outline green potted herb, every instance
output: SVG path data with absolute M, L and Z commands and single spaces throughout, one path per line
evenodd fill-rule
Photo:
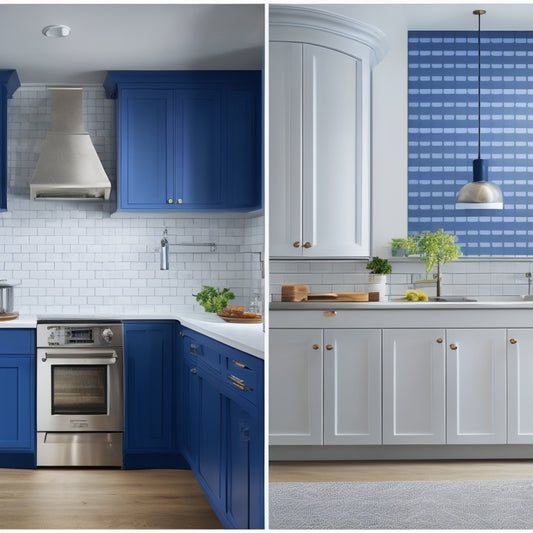
M 380 258 L 380 257 L 375 256 L 366 264 L 366 269 L 371 271 L 368 277 L 369 292 L 379 292 L 379 301 L 384 300 L 386 292 L 387 275 L 392 272 L 392 267 L 387 259 Z
M 455 239 L 454 235 L 444 232 L 443 228 L 433 233 L 422 233 L 417 235 L 411 236 L 411 238 L 416 247 L 416 251 L 420 254 L 420 260 L 424 261 L 426 265 L 426 272 L 430 272 L 436 264 L 437 269 L 435 277 L 437 281 L 437 289 L 436 296 L 441 297 L 441 266 L 449 261 L 456 260 L 459 256 L 461 252 L 460 247 L 455 244 Z
M 416 250 L 414 250 L 415 246 L 410 237 L 406 238 L 395 238 L 391 239 L 390 243 L 391 247 L 391 253 L 392 257 L 407 257 Z
M 203 290 L 195 295 L 197 301 L 204 308 L 206 312 L 215 313 L 219 312 L 227 306 L 229 301 L 235 298 L 235 296 L 233 292 L 226 288 L 220 290 L 210 286 L 203 286 Z

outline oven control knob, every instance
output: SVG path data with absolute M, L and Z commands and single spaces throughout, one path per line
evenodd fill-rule
M 109 328 L 107 328 L 102 331 L 102 338 L 103 338 L 105 342 L 109 343 L 112 341 L 113 337 L 113 331 Z

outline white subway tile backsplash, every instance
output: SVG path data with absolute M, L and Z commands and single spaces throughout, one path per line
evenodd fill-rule
M 446 263 L 442 270 L 442 295 L 494 296 L 527 294 L 527 279 L 524 274 L 531 271 L 531 261 L 523 259 L 502 259 L 494 260 L 462 258 L 457 261 Z M 370 290 L 366 284 L 367 274 L 366 261 L 360 260 L 348 261 L 344 260 L 334 261 L 287 261 L 275 260 L 270 262 L 270 293 L 273 301 L 279 301 L 281 297 L 281 285 L 300 283 L 308 285 L 311 292 L 345 292 Z M 389 294 L 391 298 L 403 296 L 406 290 L 413 288 L 414 279 L 431 279 L 432 273 L 427 274 L 423 263 L 414 258 L 398 260 L 390 259 L 393 271 L 389 278 Z M 423 288 L 429 295 L 434 295 L 435 287 L 431 286 Z
M 193 296 L 204 285 L 227 286 L 235 289 L 237 305 L 248 305 L 249 295 L 263 286 L 258 258 L 264 242 L 264 216 L 208 217 L 170 217 L 159 214 L 112 215 L 113 202 L 100 203 L 29 201 L 29 185 L 45 135 L 50 126 L 48 89 L 40 86 L 21 86 L 8 104 L 8 211 L 0 214 L 0 277 L 23 282 L 15 290 L 15 304 L 19 312 L 28 314 L 131 313 L 189 312 L 200 309 Z M 116 170 L 114 101 L 105 99 L 103 87 L 85 87 L 83 95 L 85 125 L 114 187 L 116 183 Z M 170 250 L 170 271 L 159 271 L 159 241 L 167 227 Z M 182 246 L 177 243 L 198 243 L 215 242 L 217 246 L 213 253 L 206 247 Z

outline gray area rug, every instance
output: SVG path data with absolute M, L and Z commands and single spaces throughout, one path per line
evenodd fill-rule
M 507 480 L 503 481 L 449 481 L 361 482 L 270 483 L 270 506 L 269 517 L 271 529 L 533 529 L 533 480 Z

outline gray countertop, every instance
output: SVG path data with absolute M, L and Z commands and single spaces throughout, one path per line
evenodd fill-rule
M 308 302 L 271 302 L 270 307 L 270 311 L 291 310 L 307 311 L 326 310 L 397 310 L 418 309 L 422 310 L 433 309 L 443 310 L 464 309 L 533 309 L 533 301 L 520 300 L 516 297 L 508 296 L 510 297 L 479 297 L 475 296 L 476 301 L 446 302 L 411 302 L 405 301 L 357 302 L 318 301 Z

